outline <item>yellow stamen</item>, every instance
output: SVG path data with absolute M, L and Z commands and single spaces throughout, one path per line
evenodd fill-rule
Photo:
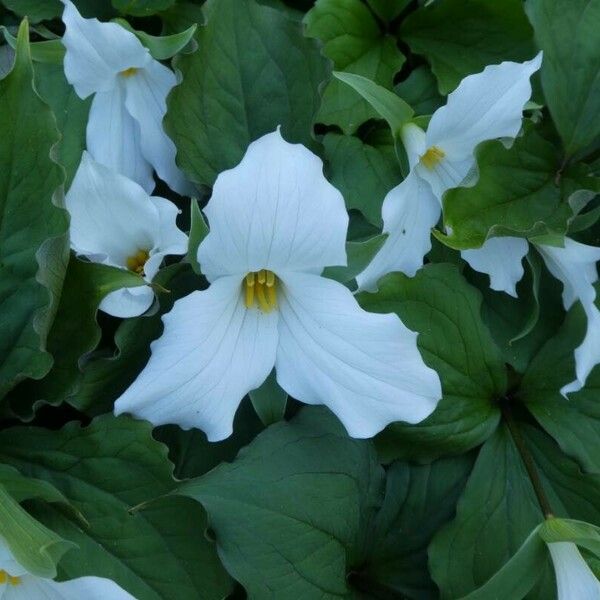
M 146 263 L 149 258 L 149 252 L 146 250 L 138 250 L 137 252 L 130 256 L 126 259 L 126 265 L 128 269 L 141 275 L 144 275 L 144 268 Z
M 17 576 L 12 576 L 5 571 L 4 570 L 0 570 L 0 585 L 3 584 L 9 583 L 11 585 L 15 586 L 20 584 L 21 582 L 21 578 Z
M 264 269 L 257 272 L 250 272 L 245 276 L 244 281 L 245 292 L 244 297 L 246 307 L 251 308 L 256 305 L 261 311 L 266 313 L 270 312 L 277 307 L 277 279 L 274 273 Z
M 135 67 L 130 67 L 120 72 L 120 75 L 124 77 L 130 77 L 136 74 L 137 73 L 139 69 Z
M 428 169 L 433 169 L 445 156 L 445 152 L 437 146 L 431 146 L 420 158 L 420 162 Z

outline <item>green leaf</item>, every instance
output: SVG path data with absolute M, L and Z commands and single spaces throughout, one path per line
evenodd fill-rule
M 199 48 L 194 54 L 180 57 L 176 65 L 183 73 L 183 82 L 173 90 L 169 98 L 165 127 L 178 148 L 178 162 L 195 182 L 212 185 L 218 173 L 239 163 L 249 143 L 281 125 L 284 139 L 314 147 L 314 141 L 311 136 L 313 116 L 319 103 L 318 86 L 327 76 L 326 62 L 319 54 L 314 42 L 303 37 L 300 25 L 280 11 L 259 5 L 252 0 L 213 0 L 206 4 L 207 23 L 195 33 Z
M 96 347 L 101 337 L 101 331 L 96 320 L 99 305 L 102 299 L 109 293 L 124 287 L 135 287 L 146 283 L 137 273 L 101 264 L 81 261 L 73 256 L 69 264 L 57 314 L 48 338 L 48 349 L 56 358 L 50 373 L 39 381 L 28 381 L 23 383 L 10 398 L 11 408 L 23 418 L 31 419 L 39 403 L 59 404 L 64 401 L 69 402 L 77 396 L 81 383 L 82 374 L 80 364 L 83 358 Z
M 175 0 L 112 0 L 112 6 L 121 13 L 139 17 L 150 16 L 169 8 L 175 3 Z
M 141 42 L 150 52 L 153 57 L 158 60 L 168 60 L 183 50 L 192 40 L 198 26 L 195 22 L 185 30 L 175 34 L 163 36 L 154 36 L 142 31 L 135 30 L 125 19 L 118 18 L 113 20 L 129 31 L 135 34 Z
M 13 69 L 0 83 L 0 130 L 3 134 L 0 155 L 0 230 L 0 398 L 18 382 L 28 377 L 37 378 L 43 377 L 51 367 L 52 357 L 45 349 L 47 332 L 52 322 L 68 259 L 67 212 L 57 206 L 58 198 L 55 194 L 64 179 L 63 171 L 51 158 L 52 147 L 60 140 L 55 120 L 49 107 L 42 101 L 33 88 L 33 72 L 28 42 L 28 26 L 25 20 L 19 30 L 16 58 Z
M 435 532 L 454 516 L 457 501 L 463 490 L 473 465 L 473 456 L 463 455 L 458 457 L 444 458 L 427 465 L 420 466 L 396 461 L 388 468 L 385 497 L 375 523 L 371 546 L 365 567 L 353 575 L 353 581 L 361 589 L 368 592 L 374 590 L 374 586 L 383 586 L 408 598 L 437 598 L 437 589 L 429 574 L 427 548 Z
M 491 0 L 445 0 L 417 10 L 404 21 L 400 29 L 400 38 L 408 44 L 414 53 L 423 55 L 427 58 L 438 81 L 440 93 L 445 94 L 453 90 L 464 76 L 483 70 L 486 65 L 499 63 L 505 60 L 522 61 L 532 58 L 535 52 L 532 40 L 532 30 L 524 13 L 522 0 L 503 0 L 499 2 Z
M 563 542 L 563 541 L 572 542 L 587 549 L 598 557 L 600 557 L 600 527 L 576 520 L 552 518 L 545 521 L 540 530 L 540 536 L 546 543 Z
M 63 10 L 63 5 L 60 0 L 1 0 L 1 4 L 21 17 L 27 17 L 30 22 L 35 23 L 45 20 L 55 18 L 61 15 Z
M 507 383 L 503 359 L 481 319 L 481 297 L 474 287 L 469 286 L 455 266 L 446 264 L 425 265 L 412 279 L 401 274 L 387 275 L 379 284 L 379 290 L 376 294 L 362 293 L 356 297 L 366 311 L 381 313 L 395 312 L 408 328 L 419 333 L 418 347 L 426 364 L 436 370 L 442 382 L 443 397 L 433 414 L 417 425 L 393 423 L 375 439 L 383 460 L 399 458 L 414 458 L 429 460 L 447 454 L 461 453 L 481 443 L 491 435 L 497 426 L 500 417 L 496 401 L 505 394 Z
M 483 143 L 476 152 L 480 176 L 475 186 L 451 189 L 444 196 L 444 224 L 453 231 L 451 235 L 444 235 L 442 241 L 455 249 L 478 248 L 490 237 L 497 235 L 507 235 L 523 237 L 566 232 L 568 218 L 573 214 L 567 203 L 561 203 L 560 189 L 555 182 L 559 164 L 559 157 L 554 147 L 540 136 L 534 129 L 530 129 L 523 137 L 517 138 L 510 149 L 506 149 L 500 141 L 491 141 Z
M 88 575 L 109 577 L 140 600 L 172 599 L 175 593 L 178 599 L 221 599 L 230 591 L 231 583 L 218 561 L 213 545 L 203 535 L 205 517 L 200 507 L 185 499 L 170 497 L 151 504 L 147 509 L 129 513 L 131 507 L 169 493 L 175 486 L 165 447 L 152 439 L 152 428 L 149 423 L 124 417 L 106 416 L 95 420 L 85 429 L 74 423 L 69 424 L 59 431 L 30 427 L 13 427 L 0 432 L 0 456 L 2 460 L 17 467 L 22 473 L 51 481 L 87 519 L 90 526 L 83 528 L 65 517 L 63 513 L 49 507 L 36 511 L 38 518 L 62 536 L 78 544 L 78 551 L 69 553 L 61 560 L 61 576 L 70 578 Z
M 491 598 L 509 598 L 513 600 L 520 600 L 532 589 L 538 579 L 540 570 L 544 568 L 544 564 L 547 557 L 547 549 L 539 534 L 542 524 L 534 529 L 517 551 L 492 578 L 481 587 L 465 596 L 463 600 L 487 600 Z
M 582 342 L 587 326 L 587 320 L 584 312 L 579 304 L 572 308 L 557 335 L 548 341 L 533 360 L 524 376 L 520 387 L 519 396 L 526 404 L 528 409 L 542 426 L 558 443 L 564 452 L 577 459 L 584 469 L 589 472 L 600 473 L 600 403 L 598 403 L 598 391 L 600 387 L 600 368 L 596 367 L 589 375 L 584 388 L 578 392 L 570 395 L 568 401 L 560 393 L 560 389 L 575 379 L 575 367 L 574 350 Z
M 349 438 L 335 418 L 322 408 L 305 408 L 290 423 L 282 422 L 270 427 L 243 450 L 232 464 L 223 463 L 203 477 L 181 484 L 177 491 L 202 503 L 208 513 L 210 525 L 215 532 L 220 555 L 229 572 L 246 588 L 249 597 L 271 597 L 283 600 L 316 597 L 326 599 L 351 597 L 345 573 L 359 558 L 382 489 L 383 471 L 377 462 L 372 446 L 368 441 Z
M 30 48 L 31 58 L 34 62 L 49 63 L 63 66 L 62 63 L 65 53 L 65 49 L 60 39 L 50 40 L 30 43 Z M 0 32 L 2 32 L 8 44 L 15 50 L 17 46 L 17 39 L 11 35 L 6 27 L 0 25 Z
M 395 86 L 395 92 L 413 108 L 416 115 L 429 115 L 435 112 L 435 110 L 444 104 L 444 99 L 439 93 L 437 87 L 437 82 L 431 70 L 426 66 L 419 66 L 411 72 L 409 76 Z
M 267 426 L 282 420 L 284 416 L 288 397 L 288 395 L 278 384 L 273 370 L 263 384 L 258 388 L 249 393 L 249 397 L 256 412 L 263 424 Z
M 393 92 L 364 77 L 350 73 L 334 72 L 334 76 L 351 87 L 363 97 L 390 126 L 394 138 L 398 138 L 402 126 L 410 120 L 414 113 L 411 107 Z
M 600 56 L 597 49 L 600 44 L 600 29 L 596 26 L 600 19 L 600 0 L 528 0 L 526 5 L 528 14 L 534 27 L 536 41 L 545 54 L 541 71 L 541 79 L 546 101 L 554 122 L 563 141 L 566 153 L 570 156 L 598 147 L 598 137 L 600 133 L 600 123 L 597 116 L 600 111 Z
M 328 174 L 331 183 L 342 192 L 348 209 L 358 209 L 372 223 L 380 227 L 382 222 L 381 208 L 385 195 L 401 181 L 402 177 L 396 156 L 393 141 L 390 136 L 389 143 L 375 145 L 363 141 L 358 137 L 343 135 L 336 133 L 327 133 L 323 139 L 326 157 L 329 163 Z
M 209 228 L 203 216 L 197 199 L 191 197 L 190 212 L 190 228 L 188 244 L 188 251 L 185 259 L 190 263 L 196 275 L 201 273 L 201 267 L 198 261 L 198 249 L 200 244 L 209 232 Z
M 343 283 L 347 283 L 351 281 L 360 273 L 364 270 L 381 248 L 387 238 L 387 234 L 380 234 L 363 241 L 351 241 L 346 243 L 346 249 L 348 260 L 348 266 L 344 267 L 326 267 L 321 275 Z
M 387 22 L 391 21 L 398 17 L 403 10 L 410 4 L 411 0 L 367 0 L 368 3 L 372 10 L 376 13 L 378 17 Z
M 64 74 L 64 68 L 61 61 L 60 65 L 40 64 L 36 65 L 35 74 L 36 89 L 44 100 L 49 104 L 53 111 L 61 135 L 61 139 L 56 149 L 57 153 L 56 158 L 66 171 L 65 189 L 69 188 L 80 162 L 82 153 L 86 146 L 86 130 L 92 98 L 81 100 L 73 88 L 67 81 Z
M 383 32 L 373 14 L 365 4 L 359 0 L 318 0 L 315 5 L 305 16 L 306 35 L 323 41 L 323 53 L 332 60 L 336 69 L 358 74 L 373 80 L 387 88 L 391 88 L 394 76 L 401 69 L 404 59 L 393 37 Z M 368 105 L 353 91 L 344 88 L 339 81 L 331 80 L 323 91 L 322 103 L 317 120 L 329 125 L 334 124 L 339 125 L 346 134 L 354 133 L 359 125 L 375 115 Z

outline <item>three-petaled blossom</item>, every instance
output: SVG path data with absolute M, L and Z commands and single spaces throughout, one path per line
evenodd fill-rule
M 38 599 L 57 600 L 80 600 L 84 598 L 88 600 L 134 600 L 136 599 L 110 579 L 92 576 L 82 577 L 63 582 L 59 582 L 31 574 L 16 561 L 4 540 L 0 539 L 0 600 L 34 600 Z
M 138 184 L 96 162 L 84 151 L 80 165 L 65 200 L 66 206 L 71 218 L 70 232 L 71 246 L 76 253 L 92 261 L 130 270 L 142 275 L 147 282 L 151 283 L 166 255 L 179 255 L 187 253 L 188 237 L 176 227 L 176 220 L 179 210 L 173 203 L 163 198 L 148 195 Z M 154 299 L 154 292 L 149 284 L 114 291 L 106 295 L 99 306 L 102 310 L 116 317 L 132 317 L 142 314 L 150 307 Z
M 166 111 L 166 96 L 176 84 L 176 77 L 172 71 L 153 58 L 134 34 L 115 23 L 103 23 L 94 18 L 84 19 L 70 0 L 62 0 L 65 5 L 63 19 L 66 29 L 62 40 L 66 50 L 64 61 L 65 76 L 82 99 L 95 94 L 91 105 L 86 134 L 87 149 L 95 160 L 136 181 L 149 193 L 154 189 L 153 169 L 174 191 L 184 194 L 192 189 L 175 163 L 176 148 L 164 131 L 162 121 Z
M 418 422 L 431 414 L 442 394 L 438 374 L 424 364 L 416 345 L 417 334 L 406 328 L 395 314 L 370 314 L 360 308 L 351 292 L 344 285 L 319 275 L 326 265 L 346 265 L 345 243 L 348 219 L 342 195 L 324 178 L 321 160 L 303 146 L 286 143 L 277 130 L 251 143 L 239 166 L 219 174 L 206 210 L 211 230 L 199 248 L 198 259 L 211 286 L 177 301 L 171 312 L 164 316 L 164 333 L 152 346 L 152 355 L 146 367 L 115 405 L 116 413 L 128 412 L 157 424 L 170 423 L 203 429 L 211 442 L 231 435 L 234 413 L 245 394 L 261 385 L 275 366 L 277 381 L 290 395 L 308 404 L 327 404 L 354 437 L 371 437 L 392 421 Z
M 382 248 L 365 270 L 356 278 L 361 289 L 376 290 L 378 279 L 391 271 L 400 271 L 412 276 L 422 266 L 424 257 L 431 247 L 430 231 L 438 222 L 441 211 L 441 199 L 446 190 L 465 182 L 476 167 L 474 152 L 478 144 L 486 140 L 501 138 L 514 138 L 521 128 L 523 108 L 531 94 L 530 76 L 541 67 L 541 53 L 533 59 L 524 63 L 505 62 L 487 67 L 480 73 L 467 76 L 448 97 L 447 103 L 433 114 L 426 132 L 411 122 L 402 128 L 401 136 L 406 149 L 411 172 L 401 183 L 387 194 L 382 207 L 384 230 L 389 235 Z M 492 243 L 496 251 L 500 245 L 503 252 L 518 252 L 524 243 L 526 252 L 526 242 L 513 242 L 514 238 L 500 238 Z M 488 250 L 483 248 L 462 253 L 469 263 L 473 255 Z M 506 282 L 500 282 L 508 293 L 515 293 Z
M 580 553 L 576 545 L 571 542 L 554 542 L 548 544 L 556 578 L 558 600 L 600 600 L 600 583 Z

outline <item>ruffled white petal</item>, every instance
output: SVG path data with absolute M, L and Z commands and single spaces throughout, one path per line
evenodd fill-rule
M 155 247 L 160 235 L 159 212 L 143 189 L 134 182 L 96 162 L 84 151 L 80 165 L 65 200 L 66 207 L 71 217 L 70 235 L 72 248 L 79 254 L 90 257 L 105 256 L 104 262 L 116 266 L 125 267 L 127 258 L 142 249 L 150 250 Z
M 146 68 L 125 79 L 124 84 L 126 92 L 125 104 L 128 111 L 138 124 L 141 135 L 141 151 L 146 160 L 153 166 L 160 178 L 164 180 L 172 189 L 181 194 L 191 194 L 193 189 L 175 163 L 176 148 L 173 142 L 166 134 L 163 127 L 163 119 L 166 113 L 166 98 L 171 89 L 176 85 L 176 78 L 173 72 L 165 66 L 153 59 L 147 64 Z
M 417 334 L 407 329 L 396 315 L 371 314 L 361 309 L 350 291 L 339 283 L 312 274 L 286 273 L 281 275 L 284 285 L 280 303 L 280 340 L 277 352 L 276 373 L 279 384 L 292 396 L 305 403 L 326 405 L 336 414 L 351 436 L 361 438 L 372 437 L 390 423 L 396 421 L 418 422 L 427 417 L 435 408 L 441 396 L 441 387 L 438 375 L 424 364 L 416 345 Z
M 423 164 L 417 164 L 414 169 L 418 175 L 429 184 L 436 198 L 441 202 L 443 194 L 446 190 L 460 186 L 474 169 L 476 164 L 475 157 L 472 155 L 466 158 L 458 160 L 454 160 L 448 156 L 443 159 L 437 164 L 430 168 L 425 167 Z
M 29 575 L 24 575 L 18 585 L 12 585 L 0 586 L 0 594 L 4 586 L 4 595 L 0 595 L 3 600 L 135 600 L 135 598 L 111 580 L 93 576 L 83 577 L 63 582 L 58 582 Z
M 111 91 L 97 93 L 92 102 L 86 132 L 87 149 L 93 158 L 113 170 L 126 176 L 139 184 L 149 193 L 154 189 L 155 184 L 151 165 L 142 154 L 140 128 L 137 122 L 129 113 L 125 105 L 125 91 L 123 83 L 119 82 Z
M 431 228 L 437 224 L 441 211 L 439 203 L 433 194 L 429 185 L 412 171 L 404 181 L 387 194 L 383 204 L 382 213 L 384 224 L 384 232 L 388 233 L 388 237 L 379 252 L 368 266 L 356 279 L 360 289 L 372 291 L 377 290 L 377 281 L 389 272 L 399 271 L 411 276 L 422 266 L 424 257 L 431 248 Z
M 200 246 L 198 256 L 204 274 L 211 280 L 226 274 L 243 274 L 265 268 L 275 272 L 288 269 L 319 271 L 325 266 L 346 264 L 345 246 L 348 217 L 342 195 L 324 178 L 321 160 L 304 146 L 287 143 L 276 130 L 251 143 L 239 165 L 219 175 L 214 185 L 212 197 L 205 210 L 210 224 L 210 232 Z
M 185 428 L 197 427 L 205 431 L 210 441 L 218 441 L 231 435 L 234 414 L 243 396 L 261 385 L 273 368 L 278 338 L 277 330 L 278 310 L 266 314 L 255 308 L 247 309 L 242 298 L 242 283 L 238 276 L 218 278 L 206 291 L 195 292 L 176 302 L 172 311 L 163 317 L 164 333 L 152 346 L 152 355 L 146 367 L 130 387 L 115 403 L 115 414 L 127 412 L 158 425 L 166 423 L 175 423 Z
M 504 292 L 517 298 L 516 285 L 523 277 L 524 271 L 522 261 L 528 251 L 528 244 L 527 239 L 511 237 L 496 237 L 488 239 L 479 249 L 462 250 L 461 257 L 476 271 L 490 276 L 490 285 L 491 289 Z
M 500 138 L 514 138 L 520 130 L 523 108 L 531 95 L 530 76 L 540 68 L 542 59 L 542 52 L 533 59 L 523 63 L 507 62 L 488 66 L 480 73 L 468 76 L 462 80 L 458 87 L 449 95 L 446 105 L 438 109 L 433 115 L 427 130 L 427 147 L 437 146 L 442 149 L 450 160 L 460 160 L 471 156 L 479 143 L 485 140 Z
M 113 316 L 121 318 L 130 318 L 138 316 L 142 314 L 148 310 L 154 301 L 154 292 L 150 286 L 139 286 L 137 287 L 120 289 L 106 295 L 102 300 L 99 306 L 99 309 Z
M 63 19 L 66 29 L 62 41 L 66 49 L 64 64 L 66 78 L 73 85 L 79 97 L 84 98 L 95 92 L 105 92 L 114 88 L 118 81 L 119 73 L 131 67 L 142 68 L 151 60 L 151 56 L 134 34 L 114 23 L 102 23 L 94 18 L 84 19 L 70 0 L 63 0 L 64 6 Z
M 425 131 L 414 123 L 408 123 L 401 128 L 401 138 L 406 151 L 410 169 L 413 169 L 418 162 L 420 158 L 426 151 L 426 135 Z
M 548 545 L 554 568 L 556 577 L 558 600 L 600 600 L 600 583 L 584 560 L 575 544 L 570 542 L 555 542 Z

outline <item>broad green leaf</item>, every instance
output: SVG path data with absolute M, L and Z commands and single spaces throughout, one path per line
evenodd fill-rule
M 328 267 L 324 269 L 322 275 L 345 284 L 350 282 L 360 273 L 364 270 L 384 244 L 388 234 L 380 234 L 363 241 L 351 241 L 346 243 L 346 250 L 349 264 L 345 267 Z
M 166 60 L 171 58 L 183 50 L 191 42 L 198 25 L 194 24 L 190 26 L 183 31 L 171 35 L 159 36 L 154 36 L 142 31 L 135 30 L 125 19 L 118 18 L 113 20 L 129 31 L 135 34 L 142 43 L 150 52 L 153 57 L 158 60 Z
M 190 263 L 196 275 L 201 273 L 201 267 L 198 261 L 198 249 L 200 244 L 209 232 L 209 228 L 203 216 L 198 202 L 196 198 L 191 198 L 190 211 L 190 228 L 188 244 L 188 251 L 185 259 Z
M 517 551 L 492 578 L 481 587 L 465 596 L 463 600 L 487 600 L 491 598 L 509 598 L 513 600 L 520 600 L 532 589 L 538 579 L 540 570 L 544 568 L 544 564 L 547 557 L 547 549 L 540 536 L 540 529 L 543 524 L 534 529 Z
M 577 459 L 584 469 L 589 472 L 600 473 L 600 404 L 598 400 L 598 391 L 600 387 L 600 368 L 596 367 L 588 377 L 585 387 L 577 393 L 570 394 L 568 400 L 559 393 L 561 388 L 575 379 L 575 369 L 574 350 L 581 344 L 586 328 L 586 318 L 580 304 L 572 308 L 557 335 L 548 341 L 533 360 L 524 376 L 520 387 L 519 396 L 526 404 L 528 409 L 547 432 L 554 437 L 564 452 Z
M 32 574 L 42 577 L 55 577 L 57 572 L 57 563 L 65 552 L 72 548 L 73 544 L 65 540 L 31 516 L 8 492 L 3 485 L 0 485 L 0 538 L 5 541 L 12 554 L 19 563 Z
M 119 326 L 115 334 L 116 351 L 111 347 L 109 352 L 100 350 L 97 355 L 89 357 L 82 366 L 83 374 L 78 393 L 70 398 L 69 402 L 79 410 L 94 415 L 112 411 L 113 403 L 127 388 L 146 364 L 150 355 L 150 343 L 162 334 L 162 315 L 169 311 L 177 299 L 199 288 L 202 281 L 190 268 L 180 264 L 175 264 L 161 270 L 154 281 L 168 292 L 158 292 L 157 299 L 160 307 L 158 311 L 150 316 L 142 316 L 124 320 Z
M 63 9 L 63 5 L 60 0 L 1 0 L 1 4 L 21 17 L 27 17 L 31 23 L 37 23 L 44 20 L 52 19 L 61 15 Z
M 178 148 L 178 162 L 194 182 L 211 185 L 219 172 L 232 167 L 238 163 L 250 142 L 281 125 L 285 140 L 314 147 L 312 136 L 312 119 L 319 103 L 318 86 L 327 77 L 326 60 L 320 56 L 315 42 L 302 36 L 301 25 L 280 11 L 259 5 L 253 0 L 211 0 L 205 5 L 207 24 L 196 31 L 198 50 L 192 55 L 180 57 L 176 65 L 183 73 L 183 81 L 169 96 L 165 127 Z
M 367 592 L 382 586 L 407 598 L 437 598 L 437 589 L 429 574 L 427 548 L 435 532 L 454 516 L 457 502 L 463 490 L 473 465 L 473 456 L 463 455 L 458 457 L 444 458 L 427 465 L 420 466 L 402 462 L 395 462 L 388 468 L 385 497 L 375 523 L 369 554 L 364 568 L 353 574 L 352 580 L 355 585 Z
M 209 514 L 209 522 L 216 536 L 220 556 L 227 569 L 245 588 L 249 597 L 284 600 L 302 598 L 339 599 L 352 597 L 345 575 L 361 556 L 366 536 L 382 490 L 383 472 L 369 441 L 350 439 L 335 418 L 323 408 L 304 408 L 290 423 L 282 422 L 271 426 L 242 451 L 234 462 L 221 464 L 203 477 L 181 484 L 176 492 L 201 502 Z
M 51 151 L 60 138 L 51 110 L 34 91 L 32 66 L 29 50 L 27 21 L 19 29 L 17 51 L 13 69 L 0 83 L 0 129 L 2 136 L 0 147 L 0 229 L 0 398 L 18 382 L 26 378 L 39 378 L 44 376 L 51 367 L 52 357 L 46 350 L 46 336 L 53 319 L 68 259 L 67 214 L 60 206 L 57 191 L 64 179 L 63 169 L 51 159 Z
M 463 496 L 459 502 L 455 520 L 437 534 L 430 548 L 430 565 L 433 577 L 441 588 L 443 597 L 459 598 L 482 586 L 516 553 L 532 530 L 544 520 L 522 457 L 508 428 L 503 426 L 486 443 L 481 451 Z M 576 463 L 564 456 L 554 442 L 544 433 L 528 425 L 513 423 L 535 471 L 553 514 L 600 525 L 600 475 L 584 475 Z M 545 568 L 538 568 L 539 578 L 531 598 L 554 598 L 556 586 L 553 572 L 548 556 Z
M 540 537 L 547 543 L 561 542 L 564 541 L 572 542 L 587 549 L 598 557 L 600 557 L 600 527 L 576 520 L 553 518 L 545 521 L 540 530 Z
M 533 33 L 524 12 L 522 0 L 444 0 L 418 9 L 403 22 L 400 31 L 400 38 L 409 45 L 414 53 L 424 55 L 428 60 L 437 79 L 440 92 L 446 94 L 454 89 L 464 76 L 481 71 L 488 64 L 496 64 L 506 60 L 521 61 L 532 58 L 535 52 L 532 41 Z
M 413 70 L 407 78 L 396 85 L 394 89 L 396 93 L 412 107 L 416 115 L 429 115 L 435 112 L 435 110 L 444 104 L 444 99 L 439 93 L 437 87 L 437 82 L 434 75 L 428 67 L 422 65 Z
M 480 178 L 474 186 L 451 189 L 444 196 L 444 223 L 453 232 L 449 235 L 444 235 L 442 241 L 455 249 L 476 248 L 481 246 L 488 237 L 495 235 L 507 235 L 523 237 L 566 232 L 568 218 L 573 214 L 567 203 L 561 203 L 560 189 L 555 182 L 560 160 L 556 149 L 532 128 L 523 137 L 517 138 L 510 149 L 506 149 L 500 141 L 491 141 L 483 143 L 476 152 Z
M 112 6 L 121 13 L 139 17 L 150 16 L 169 8 L 175 3 L 175 0 L 112 0 Z
M 391 129 L 393 137 L 398 138 L 402 126 L 410 120 L 414 113 L 411 107 L 393 92 L 362 76 L 350 73 L 334 72 L 334 76 L 351 87 L 358 93 L 376 110 L 377 114 L 387 122 Z
M 419 333 L 418 346 L 424 361 L 438 373 L 442 382 L 443 397 L 433 414 L 417 425 L 393 423 L 376 438 L 378 449 L 386 461 L 397 458 L 415 458 L 429 460 L 447 454 L 461 453 L 481 443 L 491 435 L 498 424 L 499 412 L 496 401 L 505 394 L 507 383 L 503 359 L 481 319 L 481 295 L 468 284 L 455 266 L 444 264 L 426 265 L 412 279 L 401 274 L 387 275 L 379 284 L 379 290 L 376 294 L 362 293 L 356 296 L 362 308 L 371 312 L 384 313 L 396 313 L 408 328 Z
M 60 39 L 42 41 L 30 43 L 30 51 L 31 57 L 34 62 L 48 63 L 61 65 L 65 54 L 65 49 Z M 17 39 L 11 35 L 6 27 L 0 25 L 0 31 L 4 36 L 8 44 L 14 49 L 16 49 L 17 43 Z
M 38 405 L 42 403 L 58 404 L 64 401 L 70 402 L 77 397 L 82 380 L 81 362 L 87 354 L 94 350 L 101 338 L 101 331 L 96 320 L 99 304 L 108 293 L 124 287 L 133 287 L 145 284 L 144 280 L 137 274 L 129 271 L 96 263 L 85 262 L 73 256 L 70 261 L 56 317 L 48 338 L 48 349 L 56 358 L 50 373 L 39 381 L 27 381 L 17 388 L 14 394 L 9 395 L 11 409 L 24 418 L 31 419 Z
M 600 0 L 527 0 L 527 12 L 534 27 L 536 41 L 545 54 L 541 71 L 541 79 L 546 101 L 555 124 L 562 138 L 567 155 L 571 156 L 598 147 L 598 137 L 600 133 L 600 123 L 597 117 L 600 110 L 600 54 L 598 50 L 600 43 L 600 29 L 597 25 L 600 20 Z
M 163 22 L 164 29 L 164 33 L 169 34 L 176 34 L 185 30 L 194 25 L 200 24 L 204 22 L 204 17 L 202 7 L 198 4 L 178 0 L 172 7 L 161 13 L 160 17 Z
M 61 135 L 61 139 L 56 149 L 57 153 L 56 158 L 66 171 L 65 189 L 68 190 L 79 165 L 83 151 L 86 146 L 86 130 L 92 97 L 82 101 L 73 88 L 66 80 L 63 66 L 61 61 L 60 65 L 40 64 L 36 65 L 35 74 L 36 87 L 39 93 L 52 109 Z
M 403 10 L 410 4 L 411 0 L 366 0 L 371 8 L 377 15 L 381 19 L 388 22 L 393 20 L 398 17 Z
M 68 578 L 90 575 L 109 577 L 140 600 L 194 599 L 201 598 L 220 600 L 230 591 L 230 581 L 219 563 L 213 546 L 204 536 L 205 516 L 198 505 L 180 498 L 171 497 L 152 503 L 145 509 L 130 513 L 129 508 L 169 493 L 175 485 L 165 447 L 152 438 L 152 428 L 149 423 L 124 417 L 105 416 L 95 419 L 86 429 L 72 422 L 58 432 L 34 427 L 14 427 L 0 431 L 0 460 L 13 465 L 25 474 L 52 482 L 85 517 L 90 526 L 82 527 L 57 510 L 46 507 L 35 515 L 63 537 L 77 543 L 79 549 L 64 556 L 60 564 L 60 575 Z
M 385 195 L 401 181 L 402 177 L 391 136 L 388 144 L 373 145 L 357 137 L 328 132 L 323 139 L 326 158 L 329 164 L 327 173 L 332 184 L 342 192 L 348 209 L 358 209 L 372 223 L 380 227 L 382 222 L 381 208 Z
M 267 426 L 282 420 L 285 413 L 288 396 L 288 394 L 278 385 L 274 369 L 260 387 L 250 392 L 249 397 L 256 412 L 263 424 Z
M 323 41 L 323 53 L 332 60 L 336 69 L 358 74 L 373 80 L 387 88 L 391 88 L 394 76 L 400 69 L 405 59 L 398 48 L 395 39 L 380 28 L 379 24 L 367 5 L 360 0 L 318 0 L 315 5 L 305 16 L 306 35 Z M 346 134 L 353 134 L 359 125 L 370 118 L 376 117 L 372 108 L 353 91 L 346 88 L 338 81 L 333 80 L 328 83 L 323 92 L 323 97 L 317 121 L 330 125 L 339 125 Z

